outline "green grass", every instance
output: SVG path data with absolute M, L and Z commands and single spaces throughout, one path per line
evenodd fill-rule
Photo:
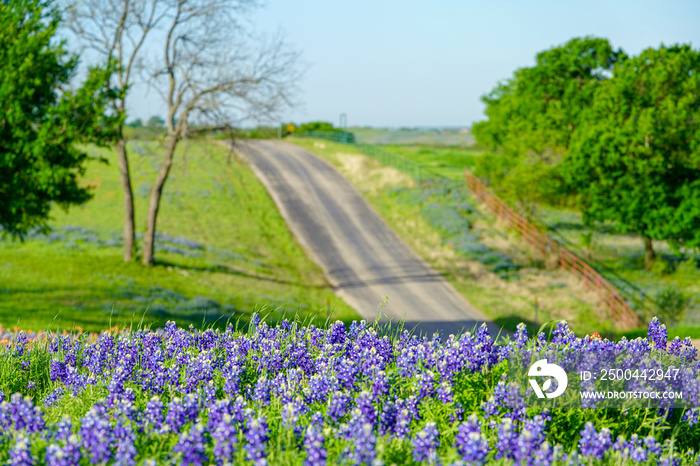
M 21 242 L 0 241 L 0 323 L 6 327 L 18 326 L 28 329 L 67 328 L 75 325 L 91 331 L 114 325 L 123 326 L 141 322 L 161 325 L 168 320 L 193 324 L 245 320 L 254 309 L 264 307 L 275 316 L 298 313 L 303 317 L 318 315 L 317 322 L 325 321 L 328 314 L 343 321 L 357 318 L 356 313 L 332 292 L 319 266 L 311 261 L 293 237 L 268 194 L 247 165 L 240 161 L 223 146 L 212 143 L 191 141 L 188 145 L 182 144 L 165 188 L 158 220 L 158 232 L 177 238 L 183 238 L 201 244 L 201 249 L 184 247 L 156 252 L 156 267 L 146 268 L 137 263 L 123 263 L 119 244 L 122 227 L 122 196 L 115 156 L 112 151 L 89 148 L 91 155 L 106 157 L 110 164 L 90 161 L 84 182 L 96 186 L 94 199 L 83 206 L 71 208 L 67 213 L 55 208 L 51 223 L 55 233 L 49 238 L 38 237 Z M 160 147 L 158 141 L 141 141 L 130 144 L 132 181 L 135 198 L 137 231 L 143 231 L 148 192 L 158 166 Z
M 396 129 L 361 127 L 351 127 L 347 130 L 354 133 L 358 141 L 370 144 L 388 144 L 399 145 L 416 144 L 434 146 L 452 146 L 469 147 L 474 145 L 475 141 L 473 135 L 469 132 L 462 129 L 432 129 L 404 128 Z
M 294 143 L 326 159 L 348 178 L 387 222 L 408 245 L 442 275 L 471 303 L 496 322 L 513 331 L 519 322 L 524 322 L 534 331 L 543 323 L 550 320 L 566 319 L 574 330 L 580 335 L 595 332 L 612 336 L 614 329 L 613 323 L 603 317 L 604 313 L 596 296 L 584 289 L 575 277 L 559 269 L 547 269 L 544 259 L 536 256 L 528 246 L 484 211 L 469 218 L 470 232 L 492 251 L 508 257 L 521 268 L 515 273 L 499 273 L 492 264 L 481 262 L 457 251 L 449 236 L 429 221 L 424 206 L 437 204 L 448 206 L 452 203 L 449 195 L 443 199 L 421 194 L 414 181 L 406 175 L 381 165 L 376 161 L 365 156 L 352 146 L 311 139 L 289 139 Z M 435 153 L 452 154 L 452 163 L 469 156 L 468 152 L 451 149 L 436 149 Z M 538 316 L 535 323 L 534 306 L 535 297 L 539 304 Z M 419 148 L 407 148 L 418 157 Z
M 473 149 L 458 147 L 445 147 L 418 145 L 387 145 L 383 148 L 412 161 L 428 167 L 432 171 L 448 178 L 458 180 L 464 179 L 463 167 L 466 167 L 473 170 L 476 159 L 483 155 L 480 151 Z

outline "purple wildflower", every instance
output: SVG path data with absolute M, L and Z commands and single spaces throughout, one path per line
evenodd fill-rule
M 605 454 L 612 446 L 611 434 L 609 429 L 604 428 L 598 433 L 591 422 L 586 422 L 584 429 L 580 432 L 581 438 L 579 441 L 579 449 L 581 454 L 585 456 L 592 456 L 598 459 L 602 459 Z
M 81 456 L 79 438 L 74 434 L 67 439 L 65 446 L 61 447 L 54 444 L 49 445 L 46 450 L 46 462 L 48 466 L 73 466 L 80 463 Z
M 268 428 L 266 420 L 264 416 L 260 416 L 256 418 L 250 417 L 246 424 L 247 429 L 245 435 L 246 443 L 245 448 L 248 460 L 254 461 L 257 464 L 265 464 L 266 452 L 266 445 L 268 441 Z
M 306 454 L 306 458 L 304 461 L 304 466 L 318 466 L 325 465 L 327 460 L 327 451 L 324 447 L 324 437 L 320 428 L 315 425 L 311 425 L 307 428 L 304 443 L 304 449 Z
M 172 449 L 179 454 L 181 458 L 178 464 L 199 466 L 210 463 L 205 453 L 205 446 L 204 427 L 201 423 L 197 423 L 190 428 L 189 432 L 180 434 L 178 442 Z
M 440 445 L 439 436 L 439 432 L 434 422 L 430 422 L 413 438 L 413 459 L 420 462 L 427 461 L 434 464 L 437 460 L 437 449 Z
M 12 466 L 30 466 L 35 464 L 35 459 L 33 458 L 29 440 L 26 435 L 19 434 L 14 446 L 9 451 L 10 460 L 9 463 Z
M 657 349 L 666 350 L 667 343 L 668 337 L 668 333 L 666 325 L 662 324 L 657 317 L 654 317 L 649 324 L 648 329 L 648 338 L 654 345 Z
M 467 421 L 459 425 L 457 434 L 455 437 L 455 442 L 459 453 L 464 461 L 471 464 L 483 464 L 489 451 L 488 443 L 481 430 L 477 416 L 472 413 Z
M 215 458 L 219 464 L 226 464 L 231 462 L 233 454 L 236 452 L 236 447 L 238 442 L 237 435 L 238 431 L 236 423 L 230 414 L 224 414 L 221 420 L 211 435 L 215 441 L 214 452 Z

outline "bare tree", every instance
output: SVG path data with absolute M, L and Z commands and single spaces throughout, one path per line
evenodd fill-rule
M 139 62 L 138 58 L 148 38 L 156 29 L 159 22 L 167 17 L 167 0 L 79 0 L 70 3 L 67 10 L 68 27 L 80 38 L 85 46 L 98 53 L 106 61 L 114 61 L 119 68 L 112 78 L 114 82 L 110 83 L 121 91 L 121 97 L 112 101 L 113 109 L 117 112 L 125 113 L 128 90 L 132 85 Z M 117 153 L 124 200 L 124 261 L 132 261 L 135 247 L 135 219 L 134 206 L 126 139 L 123 124 L 118 129 L 119 137 L 114 147 Z
M 169 0 L 160 65 L 151 69 L 150 84 L 164 97 L 168 110 L 166 122 L 167 132 L 161 164 L 150 193 L 142 262 L 146 265 L 153 265 L 156 223 L 162 193 L 169 174 L 178 143 L 189 135 L 191 128 L 206 126 L 230 126 L 243 119 L 269 120 L 282 108 L 291 104 L 296 82 L 300 75 L 298 68 L 298 53 L 292 49 L 278 36 L 267 41 L 253 37 L 239 19 L 256 2 L 241 0 Z
M 258 0 L 73 0 L 69 10 L 71 29 L 91 48 L 121 66 L 115 78 L 120 89 L 127 91 L 137 76 L 142 77 L 163 97 L 168 109 L 166 124 L 167 130 L 160 167 L 150 192 L 142 261 L 146 265 L 153 265 L 157 215 L 162 194 L 179 142 L 206 127 L 230 128 L 243 120 L 271 121 L 279 110 L 291 104 L 295 86 L 301 74 L 298 67 L 299 54 L 287 45 L 280 36 L 265 40 L 250 35 L 243 15 L 259 4 Z M 134 210 L 126 141 L 122 127 L 119 141 L 116 146 L 124 195 L 125 220 L 124 233 L 124 260 L 132 260 L 134 248 Z M 115 110 L 126 110 L 126 97 L 113 102 Z M 145 52 L 149 55 L 148 60 L 138 59 Z

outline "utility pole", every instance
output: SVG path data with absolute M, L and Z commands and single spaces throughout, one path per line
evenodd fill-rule
M 345 130 L 347 129 L 347 116 L 345 113 L 341 113 L 339 119 L 339 128 Z

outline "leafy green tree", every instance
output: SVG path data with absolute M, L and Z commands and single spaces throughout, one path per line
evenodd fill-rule
M 317 121 L 315 122 L 310 122 L 302 124 L 296 128 L 295 132 L 300 133 L 312 131 L 337 132 L 343 131 L 342 129 L 336 128 L 333 124 L 328 122 Z
M 539 53 L 534 66 L 517 70 L 512 78 L 498 86 L 482 99 L 486 106 L 487 120 L 473 125 L 473 132 L 479 144 L 489 149 L 497 155 L 484 157 L 477 165 L 477 174 L 488 181 L 504 198 L 518 203 L 523 213 L 532 212 L 534 202 L 565 203 L 569 197 L 554 168 L 568 152 L 572 135 L 580 123 L 584 109 L 591 105 L 596 88 L 610 76 L 614 64 L 625 59 L 626 55 L 620 50 L 614 50 L 606 39 L 585 37 L 575 38 L 564 44 Z
M 518 69 L 510 80 L 500 84 L 490 93 L 482 98 L 488 120 L 474 124 L 473 131 L 478 143 L 493 150 L 499 150 L 512 157 L 524 157 L 529 155 L 555 165 L 567 151 L 571 136 L 578 126 L 583 110 L 592 103 L 595 91 L 602 81 L 610 77 L 613 66 L 627 56 L 620 50 L 614 50 L 606 39 L 586 37 L 573 39 L 563 45 L 538 53 L 535 67 Z
M 700 247 L 700 52 L 686 45 L 646 49 L 639 56 L 616 64 L 613 78 L 602 83 L 596 91 L 592 107 L 585 113 L 584 122 L 573 136 L 570 155 L 563 161 L 560 171 L 569 185 L 578 192 L 584 217 L 588 223 L 607 220 L 618 222 L 621 231 L 641 235 L 645 246 L 645 267 L 650 270 L 655 260 L 653 240 L 666 240 L 675 246 Z
M 103 85 L 109 78 L 112 69 L 92 68 L 83 86 L 76 90 L 68 90 L 69 84 L 75 74 L 78 63 L 77 57 L 67 53 L 62 42 L 55 43 L 55 33 L 60 21 L 60 14 L 50 0 L 5 0 L 0 3 L 0 137 L 0 225 L 6 234 L 21 237 L 33 228 L 45 228 L 52 202 L 65 207 L 86 202 L 91 196 L 89 189 L 79 185 L 79 176 L 83 174 L 87 154 L 76 147 L 76 143 L 106 143 L 114 136 L 113 125 L 121 116 L 105 116 L 105 105 L 112 92 Z
M 152 129 L 161 129 L 165 128 L 165 121 L 162 117 L 155 115 L 151 117 L 150 117 L 148 121 L 147 126 Z

